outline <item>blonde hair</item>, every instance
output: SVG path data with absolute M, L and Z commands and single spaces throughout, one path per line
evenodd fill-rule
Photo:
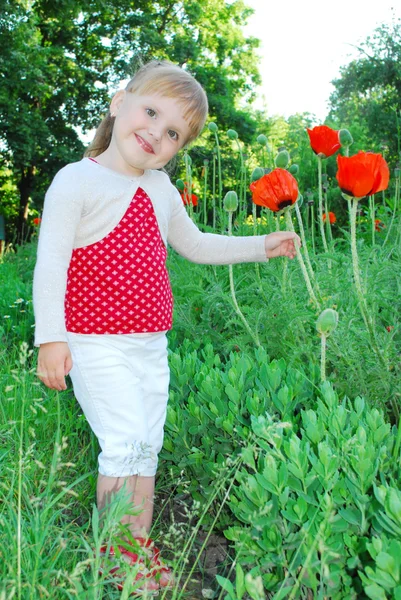
M 199 135 L 205 123 L 208 112 L 208 103 L 206 94 L 201 85 L 188 72 L 168 61 L 158 61 L 154 60 L 142 65 L 126 86 L 126 91 L 136 94 L 154 94 L 177 99 L 183 110 L 183 116 L 189 126 L 190 134 L 185 143 L 189 143 Z M 114 122 L 109 109 L 96 131 L 94 139 L 85 152 L 83 156 L 96 157 L 107 149 L 111 140 Z

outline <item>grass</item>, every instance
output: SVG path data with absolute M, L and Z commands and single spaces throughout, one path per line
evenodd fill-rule
M 95 506 L 97 443 L 70 390 L 58 394 L 42 386 L 35 376 L 35 352 L 32 346 L 33 319 L 31 297 L 31 283 L 35 252 L 34 242 L 5 257 L 0 267 L 1 309 L 0 387 L 2 400 L 0 406 L 0 600 L 50 598 L 110 599 L 127 597 L 127 592 L 120 593 L 105 583 L 107 575 L 99 577 L 99 547 L 118 533 L 119 516 L 127 509 L 124 497 L 118 497 L 108 518 L 101 525 Z M 333 307 L 339 312 L 339 323 L 327 346 L 327 377 L 341 396 L 363 395 L 368 403 L 386 409 L 391 424 L 397 422 L 400 401 L 401 297 L 401 253 L 395 244 L 399 224 L 395 219 L 393 233 L 383 248 L 379 232 L 374 247 L 369 242 L 369 228 L 360 223 L 358 250 L 363 280 L 378 342 L 388 368 L 383 369 L 370 345 L 352 283 L 352 268 L 347 230 L 337 237 L 329 248 L 331 272 L 327 269 L 327 255 L 311 253 L 311 261 L 321 296 L 322 308 Z M 284 357 L 289 365 L 307 374 L 314 383 L 319 379 L 320 341 L 315 325 L 318 313 L 311 304 L 296 261 L 278 259 L 260 267 L 260 281 L 256 278 L 253 265 L 239 265 L 232 268 L 238 305 L 271 358 Z M 207 542 L 227 501 L 238 464 L 227 462 L 216 481 L 215 493 L 209 504 L 200 507 L 186 495 L 186 473 L 177 482 L 161 461 L 155 496 L 160 501 L 155 514 L 154 537 L 164 541 L 166 554 L 175 566 L 177 586 L 162 597 L 174 599 L 199 598 L 204 584 L 214 598 L 224 598 L 223 590 L 202 571 L 201 563 Z M 191 265 L 171 252 L 170 269 L 175 298 L 175 326 L 169 337 L 171 349 L 189 352 L 210 342 L 223 361 L 232 352 L 244 352 L 253 346 L 252 338 L 237 317 L 232 303 L 228 268 Z M 233 558 L 229 553 L 218 575 L 225 576 L 233 573 Z

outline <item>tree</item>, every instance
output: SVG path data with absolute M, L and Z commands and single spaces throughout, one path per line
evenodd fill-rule
M 252 11 L 240 0 L 228 4 L 223 0 L 188 0 L 157 3 L 146 0 L 89 0 L 63 0 L 56 2 L 49 0 L 4 0 L 0 18 L 0 141 L 2 149 L 1 173 L 12 170 L 14 183 L 19 193 L 17 228 L 17 241 L 24 239 L 29 203 L 40 205 L 44 192 L 55 172 L 64 164 L 80 158 L 84 147 L 77 132 L 90 130 L 97 125 L 101 111 L 107 106 L 110 92 L 120 80 L 131 76 L 138 54 L 145 60 L 152 58 L 166 58 L 191 70 L 208 92 L 211 114 L 224 125 L 237 128 L 244 139 L 249 140 L 256 128 L 256 121 L 250 108 L 240 108 L 240 100 L 252 102 L 254 87 L 259 81 L 255 51 L 259 42 L 253 38 L 245 39 L 240 28 Z
M 330 116 L 339 126 L 348 128 L 354 136 L 355 144 L 352 149 L 384 151 L 388 160 L 395 162 L 400 159 L 401 93 L 401 19 L 390 24 L 384 24 L 377 28 L 358 49 L 360 56 L 341 69 L 339 78 L 333 81 L 335 88 L 330 100 L 331 104 Z

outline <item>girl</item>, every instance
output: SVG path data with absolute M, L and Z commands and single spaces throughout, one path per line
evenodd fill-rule
M 133 506 L 144 508 L 140 515 L 127 515 L 124 520 L 138 545 L 144 546 L 149 559 L 147 575 L 142 587 L 154 591 L 171 583 L 171 574 L 146 536 L 151 528 L 157 457 L 162 445 L 169 381 L 166 334 L 172 324 L 172 295 L 166 268 L 167 242 L 179 253 L 195 263 L 226 264 L 266 260 L 278 256 L 294 257 L 298 236 L 290 232 L 280 232 L 262 236 L 236 238 L 200 232 L 187 214 L 178 192 L 162 169 L 183 147 L 199 135 L 207 117 L 208 104 L 204 90 L 189 73 L 167 62 L 152 61 L 140 68 L 124 90 L 116 93 L 90 147 L 81 161 L 66 166 L 56 175 L 46 195 L 39 239 L 37 262 L 34 275 L 35 345 L 39 347 L 37 374 L 45 385 L 56 390 L 66 390 L 65 375 L 70 375 L 76 397 L 100 444 L 97 503 L 100 510 L 109 503 L 111 496 L 125 484 L 131 495 Z M 126 562 L 138 562 L 138 554 L 120 547 Z

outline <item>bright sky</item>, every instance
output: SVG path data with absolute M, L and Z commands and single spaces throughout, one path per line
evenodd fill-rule
M 329 3 L 324 0 L 245 0 L 245 4 L 256 10 L 244 30 L 246 35 L 251 35 L 261 40 L 259 53 L 262 58 L 259 67 L 263 83 L 260 89 L 260 100 L 255 106 L 263 108 L 263 95 L 268 115 L 281 114 L 287 117 L 298 112 L 312 112 L 321 123 L 327 114 L 327 103 L 333 88 L 330 82 L 338 75 L 340 66 L 347 64 L 356 54 L 355 45 L 364 40 L 379 25 L 384 22 L 389 23 L 395 18 L 401 18 L 401 3 L 397 0 L 337 0 L 333 3 Z

